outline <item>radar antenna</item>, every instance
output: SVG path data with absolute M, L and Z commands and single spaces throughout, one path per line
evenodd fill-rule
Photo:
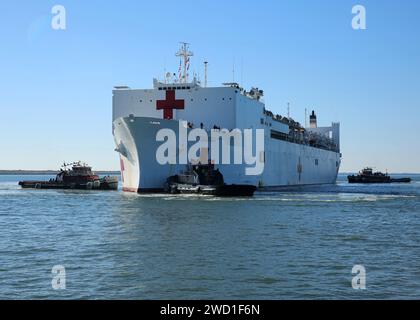
M 184 62 L 183 67 L 183 74 L 180 80 L 181 83 L 187 83 L 188 81 L 188 73 L 189 65 L 190 61 L 189 61 L 191 56 L 193 56 L 193 52 L 189 51 L 189 43 L 183 42 L 179 42 L 181 43 L 181 47 L 177 53 L 176 54 L 177 57 L 179 57 L 183 58 Z

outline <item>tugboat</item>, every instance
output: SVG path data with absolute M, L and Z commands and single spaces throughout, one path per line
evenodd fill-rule
M 202 165 L 204 164 L 199 164 L 197 165 L 188 165 L 186 170 L 182 173 L 168 178 L 164 188 L 165 192 L 173 194 L 193 194 L 210 195 L 224 197 L 234 197 L 239 196 L 252 197 L 257 188 L 252 185 L 225 185 L 223 176 L 219 169 L 215 169 L 213 164 Z
M 373 172 L 373 168 L 368 167 L 364 169 L 357 175 L 349 175 L 348 178 L 348 182 L 351 183 L 409 183 L 411 182 L 411 178 L 402 178 L 398 179 L 394 178 L 391 178 L 387 173 L 385 174 L 381 172 Z
M 51 179 L 48 181 L 20 181 L 19 184 L 22 188 L 49 189 L 70 189 L 93 190 L 91 189 L 100 190 L 118 190 L 118 177 L 107 176 L 102 178 L 92 172 L 92 168 L 86 164 L 79 161 L 68 164 L 64 163 L 55 179 Z

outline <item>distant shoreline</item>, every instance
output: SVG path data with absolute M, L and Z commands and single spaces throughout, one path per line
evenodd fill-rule
M 0 175 L 55 175 L 60 171 L 51 170 L 0 170 Z M 101 175 L 120 175 L 120 171 L 94 171 L 96 174 Z
M 60 171 L 53 170 L 0 170 L 0 175 L 55 175 Z M 105 171 L 101 170 L 103 171 L 94 171 L 96 174 L 101 175 L 121 175 L 120 171 Z M 419 175 L 420 173 L 388 173 L 391 175 Z M 358 172 L 339 172 L 339 175 L 349 175 L 357 173 Z

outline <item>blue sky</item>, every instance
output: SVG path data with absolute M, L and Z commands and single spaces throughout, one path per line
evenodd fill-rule
M 86 160 L 97 169 L 118 169 L 119 161 L 114 149 L 111 127 L 112 86 L 123 84 L 139 88 L 152 87 L 152 77 L 162 76 L 164 68 L 176 72 L 179 60 L 174 56 L 180 41 L 189 41 L 195 54 L 191 66 L 202 74 L 202 61 L 209 60 L 209 86 L 232 80 L 232 67 L 235 63 L 236 77 L 246 88 L 257 86 L 264 89 L 267 108 L 284 115 L 287 111 L 287 101 L 291 102 L 291 115 L 303 124 L 305 108 L 316 109 L 320 125 L 328 125 L 332 121 L 341 121 L 341 142 L 343 157 L 342 171 L 356 171 L 365 165 L 396 172 L 420 172 L 420 135 L 417 130 L 420 117 L 420 1 L 361 0 L 230 1 L 51 1 L 1 1 L 0 6 L 0 133 L 0 169 L 56 169 L 63 161 Z M 51 29 L 51 9 L 56 3 L 66 7 L 67 29 L 59 31 Z M 367 12 L 367 31 L 351 29 L 352 7 L 357 4 L 365 5 Z

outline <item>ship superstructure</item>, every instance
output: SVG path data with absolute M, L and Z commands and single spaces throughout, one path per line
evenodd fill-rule
M 160 164 L 156 157 L 156 153 L 163 141 L 157 141 L 158 132 L 162 129 L 172 129 L 180 141 L 184 125 L 187 132 L 195 128 L 200 128 L 209 132 L 213 130 L 225 130 L 227 134 L 235 129 L 264 130 L 264 150 L 258 154 L 254 146 L 254 156 L 264 164 L 264 170 L 256 175 L 246 175 L 247 164 L 243 163 L 217 164 L 217 168 L 222 172 L 225 182 L 231 184 L 250 184 L 262 188 L 270 188 L 294 185 L 325 184 L 335 183 L 341 162 L 340 145 L 340 124 L 334 123 L 328 127 L 318 127 L 315 111 L 310 115 L 310 126 L 306 128 L 289 117 L 280 116 L 266 109 L 262 98 L 264 93 L 260 88 L 243 89 L 238 83 L 226 83 L 218 87 L 207 87 L 207 72 L 205 76 L 205 86 L 201 85 L 196 76 L 190 81 L 188 71 L 192 54 L 189 50 L 187 44 L 183 44 L 177 56 L 182 58 L 178 74 L 167 73 L 163 81 L 153 79 L 153 89 L 134 89 L 124 86 L 115 87 L 113 91 L 113 133 L 120 160 L 123 185 L 123 190 L 135 192 L 157 192 L 162 191 L 167 178 L 185 170 L 185 163 L 169 164 Z M 188 149 L 194 142 L 188 140 L 184 145 L 180 142 L 177 151 L 178 157 L 184 149 Z M 201 158 L 212 150 L 201 150 Z M 231 150 L 233 159 L 235 150 Z

